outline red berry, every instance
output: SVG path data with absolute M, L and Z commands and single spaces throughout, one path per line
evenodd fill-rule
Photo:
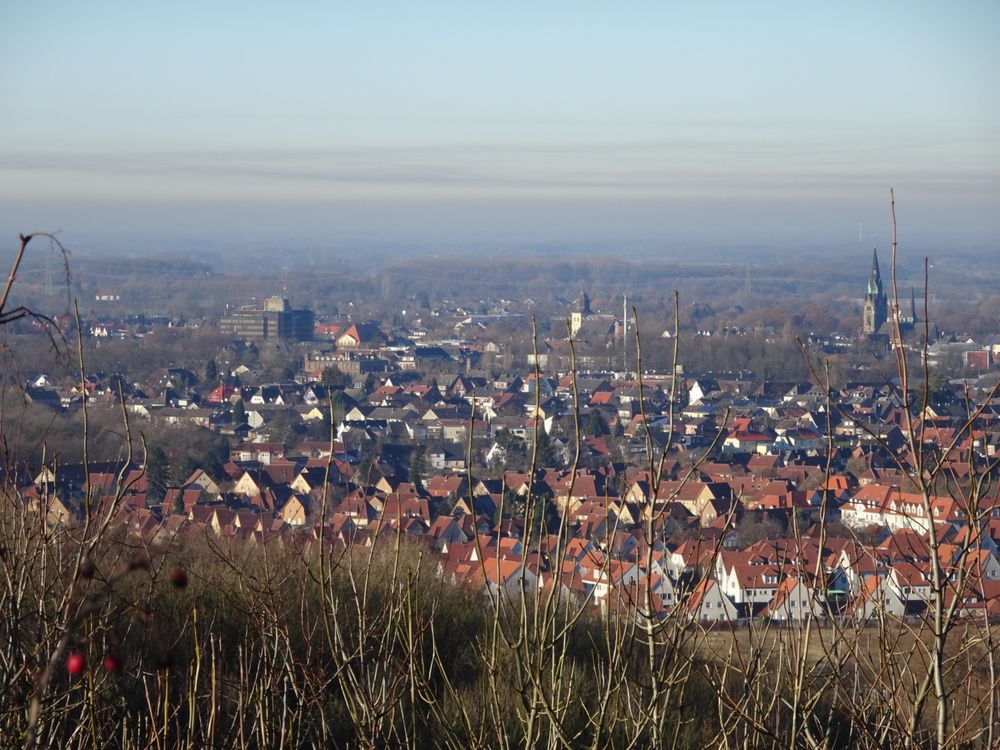
M 116 674 L 122 671 L 123 667 L 122 659 L 116 655 L 113 654 L 109 654 L 104 657 L 102 664 L 104 670 L 110 673 Z
M 186 571 L 182 568 L 178 566 L 171 571 L 170 580 L 173 585 L 178 588 L 185 588 L 188 582 L 188 577 Z
M 67 657 L 66 668 L 70 675 L 77 676 L 83 673 L 86 667 L 86 657 L 84 653 L 80 651 L 74 651 Z

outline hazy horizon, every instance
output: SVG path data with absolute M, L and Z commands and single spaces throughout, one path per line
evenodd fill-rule
M 731 2 L 709 9 L 554 4 L 541 8 L 483 8 L 454 3 L 344 7 L 301 2 L 150 6 L 63 3 L 10 8 L 0 31 L 0 63 L 15 74 L 0 78 L 0 230 L 11 239 L 18 231 L 62 229 L 70 242 L 151 250 L 171 241 L 219 249 L 244 242 L 468 245 L 476 248 L 549 242 L 795 248 L 888 244 L 888 187 L 896 189 L 902 242 L 923 248 L 988 248 L 1000 230 L 1000 101 L 992 94 L 1000 69 L 995 43 L 1000 7 L 992 3 L 894 3 L 821 9 L 788 2 L 761 8 Z

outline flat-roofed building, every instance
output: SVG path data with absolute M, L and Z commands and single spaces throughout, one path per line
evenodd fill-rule
M 272 297 L 266 300 L 263 308 L 249 306 L 229 311 L 220 321 L 220 332 L 241 340 L 280 341 L 312 341 L 314 326 L 314 313 L 307 309 L 292 309 L 287 299 L 280 297 Z

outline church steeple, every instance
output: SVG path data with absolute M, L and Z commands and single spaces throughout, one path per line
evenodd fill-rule
M 912 329 L 917 324 L 917 309 L 916 304 L 915 289 L 911 286 L 911 299 L 906 314 L 901 314 L 900 319 L 901 327 L 906 330 Z
M 575 336 L 582 326 L 585 319 L 592 315 L 589 297 L 584 289 L 582 290 L 579 302 L 578 309 L 571 312 L 570 319 L 570 332 L 571 336 Z
M 862 333 L 868 335 L 876 333 L 886 323 L 888 316 L 888 307 L 887 300 L 880 274 L 877 253 L 877 248 L 873 248 L 871 272 L 868 280 L 863 310 Z
M 872 264 L 870 277 L 869 279 L 867 293 L 870 295 L 884 295 L 882 281 L 880 275 L 877 253 L 877 249 L 873 248 Z

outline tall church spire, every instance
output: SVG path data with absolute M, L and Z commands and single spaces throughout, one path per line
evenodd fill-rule
M 873 248 L 872 264 L 867 293 L 870 295 L 879 295 L 883 294 L 883 286 L 880 274 L 877 252 L 877 248 Z
M 871 273 L 868 281 L 864 303 L 863 311 L 862 334 L 876 334 L 882 326 L 886 323 L 888 315 L 888 304 L 880 274 L 877 253 L 877 248 L 873 248 Z

